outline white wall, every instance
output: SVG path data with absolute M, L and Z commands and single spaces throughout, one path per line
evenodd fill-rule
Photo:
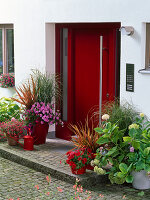
M 54 32 L 54 24 L 58 22 L 71 22 L 120 22 L 124 26 L 130 25 L 134 27 L 136 33 L 132 36 L 122 36 L 121 41 L 121 100 L 125 99 L 132 102 L 142 111 L 150 117 L 149 99 L 150 95 L 148 91 L 150 83 L 150 74 L 144 75 L 138 73 L 138 70 L 144 67 L 144 33 L 143 35 L 144 27 L 143 22 L 150 22 L 150 14 L 149 10 L 150 6 L 150 1 L 148 0 L 142 1 L 132 0 L 121 1 L 123 0 L 55 0 L 0 0 L 1 9 L 0 16 L 0 23 L 14 23 L 15 55 L 15 65 L 16 83 L 18 84 L 29 75 L 31 68 L 39 68 L 43 70 L 54 71 L 55 59 L 53 38 L 55 37 Z M 135 93 L 125 92 L 125 73 L 126 63 L 133 63 L 135 66 Z M 45 44 L 47 40 L 47 44 L 52 44 L 51 47 Z M 48 26 L 49 22 L 52 24 Z

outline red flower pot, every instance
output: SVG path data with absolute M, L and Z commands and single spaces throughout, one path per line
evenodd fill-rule
M 34 144 L 37 145 L 41 144 L 45 144 L 46 140 L 46 137 L 48 133 L 49 124 L 47 123 L 42 124 L 40 122 L 36 123 L 36 124 L 33 128 L 32 137 L 33 135 L 34 140 Z
M 74 169 L 71 167 L 72 174 L 77 174 L 75 175 L 84 174 L 86 171 L 86 167 L 83 167 L 79 169 Z
M 86 169 L 90 170 L 94 170 L 94 167 L 89 164 L 86 166 Z
M 94 170 L 94 167 L 89 164 L 86 166 L 86 169 L 90 170 Z M 95 159 L 96 155 L 93 153 L 91 153 L 91 156 L 93 160 Z

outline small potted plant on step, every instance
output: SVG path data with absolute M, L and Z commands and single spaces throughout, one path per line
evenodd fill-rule
M 86 171 L 86 165 L 88 165 L 89 164 L 91 159 L 90 159 L 85 151 L 87 150 L 84 148 L 81 149 L 79 149 L 74 151 L 70 151 L 66 153 L 67 157 L 66 163 L 69 164 L 70 167 L 73 174 L 84 174 Z
M 2 122 L 0 125 L 0 129 L 1 131 L 5 136 L 6 137 L 7 137 L 8 144 L 11 146 L 14 146 L 18 144 L 18 141 L 21 136 L 23 136 L 24 126 L 24 122 L 22 120 L 18 120 L 14 118 L 12 118 L 11 121 Z

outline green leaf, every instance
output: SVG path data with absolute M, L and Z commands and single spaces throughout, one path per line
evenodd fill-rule
M 133 176 L 129 175 L 126 177 L 126 182 L 128 183 L 132 183 L 133 181 Z
M 101 133 L 103 132 L 103 129 L 99 127 L 93 129 L 96 131 L 94 132 Z
M 113 154 L 113 152 L 114 154 L 117 149 L 117 147 L 112 147 L 114 148 L 110 149 L 106 155 L 109 156 Z
M 149 150 L 150 149 L 146 148 L 144 150 L 144 155 L 147 156 L 148 156 L 149 152 Z
M 101 137 L 97 140 L 97 144 L 101 144 L 99 145 L 104 144 L 105 144 L 109 142 L 109 140 L 110 139 Z
M 148 164 L 145 165 L 145 170 L 148 172 L 150 172 L 150 165 Z
M 145 169 L 145 163 L 141 161 L 137 162 L 136 166 L 136 170 L 139 171 Z
M 120 171 L 125 174 L 127 173 L 128 167 L 125 163 L 121 163 L 119 166 Z
M 124 158 L 124 155 L 120 155 L 118 158 L 119 163 L 121 163 Z
M 106 125 L 106 129 L 111 129 L 111 123 L 109 121 Z
M 144 191 L 142 191 L 138 193 L 138 196 L 144 196 L 145 192 L 144 194 Z
M 131 137 L 123 137 L 123 141 L 126 142 L 131 143 L 132 139 Z
M 133 138 L 135 137 L 137 131 L 135 130 L 137 129 L 131 128 L 129 131 L 129 136 Z
M 140 142 L 135 140 L 131 142 L 131 143 L 134 148 L 135 150 L 136 148 L 136 150 L 140 148 Z
M 125 176 L 125 174 L 121 172 L 118 172 L 117 175 L 119 178 L 124 178 Z

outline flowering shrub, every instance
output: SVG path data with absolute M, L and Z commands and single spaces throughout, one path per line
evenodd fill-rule
M 94 171 L 99 174 L 109 174 L 109 178 L 112 183 L 121 184 L 125 182 L 132 183 L 133 179 L 131 172 L 134 171 L 139 171 L 144 170 L 148 172 L 150 171 L 150 122 L 148 121 L 144 122 L 144 115 L 142 112 L 135 120 L 136 123 L 129 125 L 129 131 L 128 136 L 125 136 L 125 130 L 119 130 L 119 127 L 115 124 L 111 124 L 110 122 L 106 122 L 104 129 L 98 127 L 98 128 L 94 129 L 102 136 L 98 139 L 97 143 L 104 146 L 97 149 L 97 155 L 94 161 L 95 166 Z M 108 169 L 108 173 L 104 168 L 109 165 L 113 166 Z
M 63 123 L 60 118 L 60 114 L 59 111 L 55 112 L 54 105 L 52 104 L 48 104 L 46 105 L 45 103 L 41 102 L 37 102 L 32 105 L 31 109 L 25 110 L 24 115 L 26 119 L 27 123 L 27 126 L 30 127 L 36 123 L 40 122 L 42 124 L 47 123 L 51 125 L 54 124 L 59 124 L 63 125 Z
M 10 73 L 12 74 L 1 74 L 0 79 L 0 86 L 4 88 L 13 87 L 15 86 L 15 79 L 14 74 Z
M 24 122 L 20 120 L 18 120 L 14 118 L 12 118 L 11 121 L 2 122 L 0 125 L 0 128 L 2 132 L 3 132 L 5 136 L 7 135 L 14 138 L 18 137 L 23 135 Z
M 66 163 L 69 164 L 72 169 L 79 169 L 89 164 L 90 164 L 91 160 L 93 159 L 93 157 L 91 149 L 81 148 L 83 149 L 79 149 L 74 151 L 70 151 L 66 153 L 67 157 Z

